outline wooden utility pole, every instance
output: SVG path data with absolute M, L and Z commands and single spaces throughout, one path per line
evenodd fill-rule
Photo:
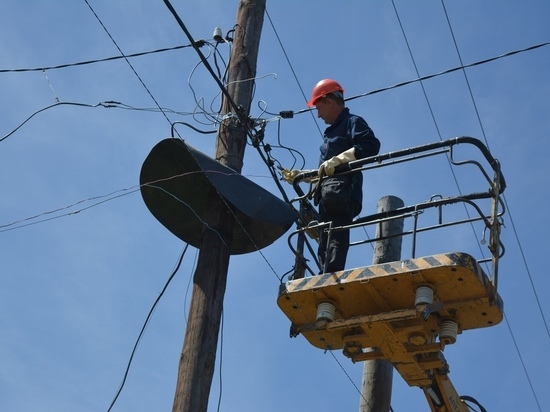
M 173 408 L 173 412 L 206 412 L 215 365 L 215 359 L 229 263 L 233 227 L 235 219 L 212 187 L 204 218 L 207 224 L 204 226 L 197 265 L 193 280 L 193 289 L 189 315 L 179 367 Z M 265 8 L 265 0 L 240 0 L 239 5 L 231 58 L 228 70 L 228 95 L 239 109 L 239 114 L 226 95 L 223 101 L 222 114 L 234 114 L 225 119 L 220 126 L 216 143 L 216 159 L 240 173 L 242 167 L 247 135 L 246 119 L 250 111 L 259 46 Z
M 360 405 L 359 412 L 390 412 L 392 386 L 393 368 L 392 364 L 387 360 L 369 360 L 364 363 Z M 375 243 L 375 250 L 373 260 L 373 264 L 385 263 L 400 260 L 402 239 L 401 235 L 387 239 L 380 240 Z M 403 218 L 391 220 L 381 223 L 377 226 L 376 237 L 386 237 L 403 233 Z M 381 213 L 397 209 L 404 206 L 404 202 L 400 198 L 392 196 L 387 196 L 380 199 L 378 203 L 378 213 Z

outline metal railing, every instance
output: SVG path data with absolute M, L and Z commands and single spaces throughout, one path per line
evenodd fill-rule
M 312 269 L 304 255 L 306 248 L 319 268 L 319 264 L 315 250 L 308 237 L 313 238 L 322 230 L 328 231 L 329 239 L 332 232 L 342 230 L 352 230 L 394 219 L 412 219 L 412 229 L 404 231 L 397 236 L 411 236 L 411 259 L 416 256 L 417 238 L 420 233 L 473 222 L 480 222 L 484 225 L 483 237 L 488 230 L 489 236 L 488 248 L 492 257 L 478 259 L 478 263 L 491 262 L 491 280 L 496 289 L 498 278 L 498 262 L 506 250 L 500 239 L 500 234 L 505 207 L 501 197 L 507 185 L 501 171 L 500 164 L 481 141 L 472 137 L 463 136 L 447 140 L 378 155 L 354 161 L 336 168 L 335 174 L 344 174 L 361 171 L 366 172 L 375 169 L 423 159 L 434 156 L 447 155 L 449 162 L 452 166 L 474 165 L 489 185 L 488 191 L 476 192 L 454 196 L 432 195 L 429 200 L 382 213 L 377 213 L 357 218 L 350 225 L 334 227 L 331 222 L 319 222 L 319 217 L 310 201 L 319 182 L 316 170 L 302 172 L 293 180 L 293 186 L 298 196 L 290 201 L 299 204 L 300 217 L 297 229 L 291 233 L 288 239 L 289 246 L 296 256 L 296 261 L 292 278 L 297 279 L 305 276 L 306 271 L 312 275 L 318 274 L 318 270 Z M 455 149 L 458 144 L 467 144 L 477 148 L 492 171 L 492 177 L 479 161 L 471 160 L 455 160 Z M 473 217 L 467 212 L 467 218 L 444 221 L 442 207 L 455 204 L 461 204 L 473 211 Z M 421 216 L 427 209 L 437 209 L 438 219 L 436 224 L 423 226 L 419 225 Z M 388 238 L 379 236 L 350 243 L 350 247 L 380 241 Z M 483 208 L 480 202 L 490 199 L 490 206 Z M 302 189 L 303 182 L 309 182 L 307 192 Z

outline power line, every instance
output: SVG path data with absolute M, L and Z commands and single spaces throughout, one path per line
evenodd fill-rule
M 493 57 L 478 61 L 465 65 L 455 67 L 436 73 L 420 77 L 381 88 L 346 98 L 343 100 L 349 101 L 387 91 L 395 89 L 415 83 L 445 75 L 457 71 L 476 66 L 481 65 L 498 60 L 518 54 L 534 50 L 546 46 L 550 45 L 550 41 L 534 45 L 512 51 Z M 280 112 L 279 116 L 285 118 L 292 118 L 293 115 L 300 114 L 314 110 L 313 108 L 300 109 L 302 110 L 287 112 L 289 111 L 284 111 Z
M 101 107 L 108 108 L 115 107 L 116 102 L 102 102 L 95 104 L 89 104 L 73 102 L 59 102 L 58 102 L 38 110 L 33 113 L 29 116 L 13 130 L 0 138 L 0 142 L 5 140 L 12 135 L 31 119 L 38 114 L 51 108 L 66 105 L 84 107 L 93 108 L 97 107 Z
M 32 216 L 9 223 L 0 225 L 0 232 L 4 232 L 18 229 L 29 226 L 46 222 L 68 216 L 72 216 L 84 211 L 116 199 L 133 193 L 139 190 L 140 186 L 134 186 L 132 187 L 118 190 L 105 195 L 97 196 L 78 201 L 78 202 L 65 206 L 49 211 L 43 212 L 36 215 Z M 69 211 L 67 210 L 79 205 L 90 202 L 97 200 L 96 202 L 81 208 Z M 44 217 L 46 216 L 53 215 L 62 211 L 68 211 L 62 214 L 49 217 Z
M 45 212 L 9 223 L 0 225 L 0 233 L 46 222 L 68 216 L 72 216 L 115 199 L 137 192 L 144 186 L 160 190 L 171 196 L 177 201 L 185 205 L 196 214 L 196 212 L 185 202 L 156 184 L 160 182 L 169 180 L 196 173 L 203 173 L 201 172 L 190 172 L 176 175 L 150 182 L 140 185 L 118 190 L 105 195 L 96 196 L 79 201 L 75 203 Z M 84 207 L 66 212 L 52 217 L 44 218 L 48 215 L 53 215 L 59 212 L 65 211 L 79 205 L 96 200 L 98 201 Z M 203 223 L 204 227 L 214 231 L 199 215 L 195 216 Z
M 413 54 L 407 37 L 396 7 L 394 0 L 392 0 L 392 4 L 400 27 L 415 70 L 417 76 L 420 78 L 420 74 Z M 431 116 L 433 122 L 437 133 L 440 140 L 442 141 L 443 139 L 428 96 L 426 90 L 424 86 L 423 81 L 420 81 L 420 85 Z M 447 155 L 448 165 L 454 180 L 456 186 L 460 194 L 462 193 L 457 177 L 453 168 L 452 169 L 451 161 Z M 463 205 L 469 218 L 470 218 L 466 205 Z M 473 224 L 471 224 L 472 228 L 473 230 Z
M 467 86 L 472 102 L 481 130 L 486 146 L 490 149 L 489 145 L 483 125 L 476 102 L 474 98 L 472 90 L 466 71 L 462 69 L 463 76 Z M 460 64 L 464 66 L 462 58 L 450 21 L 444 2 L 444 0 L 440 0 L 442 5 L 446 19 L 451 35 Z
M 513 333 L 507 317 L 504 314 L 504 319 L 510 332 L 511 337 L 522 366 L 529 385 L 539 410 L 540 411 L 542 412 L 542 410 L 538 400 L 538 398 L 535 391 L 525 364 L 522 357 L 517 343 Z
M 308 100 L 297 76 L 293 66 L 290 60 L 277 31 L 273 22 L 266 8 L 265 11 L 267 17 L 274 32 L 281 49 L 290 68 L 294 78 L 298 86 L 305 101 L 307 102 Z M 322 138 L 323 135 L 322 132 L 317 121 L 315 121 L 315 117 L 311 110 L 311 115 L 314 122 Z
M 414 83 L 433 78 L 468 68 L 473 67 L 491 62 L 518 54 L 534 50 L 546 46 L 550 45 L 550 42 L 546 42 L 530 46 L 525 48 L 512 51 L 490 58 L 478 61 L 465 65 L 463 65 L 449 69 L 433 74 L 424 76 L 411 80 L 403 82 L 384 88 L 378 89 L 351 97 L 344 99 L 347 101 L 370 95 L 401 87 Z
M 438 75 L 449 73 L 458 70 L 462 71 L 468 88 L 475 112 L 487 147 L 489 148 L 489 144 L 486 135 L 472 90 L 465 68 L 485 63 L 521 52 L 531 50 L 549 44 L 547 43 L 541 44 L 505 54 L 494 58 L 488 59 L 468 65 L 464 65 L 445 6 L 443 0 L 441 1 L 457 54 L 459 58 L 460 67 L 442 72 Z M 392 3 L 408 49 L 412 59 L 420 84 L 439 137 L 441 140 L 441 134 L 422 81 L 435 76 L 430 76 L 420 77 L 414 58 L 396 7 L 393 0 Z M 515 338 L 507 319 L 506 320 L 507 325 L 513 340 L 528 381 L 538 406 L 538 400 L 536 394 L 520 352 L 515 340 Z M 538 297 L 535 291 L 535 296 L 545 324 L 548 333 L 548 327 L 544 318 Z M 460 192 L 460 187 L 456 176 L 451 169 L 456 184 Z M 528 273 L 534 291 L 535 289 L 529 271 Z M 412 82 L 407 82 L 393 87 L 399 87 L 406 84 L 410 84 Z M 506 206 L 509 210 L 507 203 Z M 522 252 L 521 244 L 520 249 Z
M 124 387 L 135 353 L 145 331 L 149 323 L 151 317 L 157 305 L 164 294 L 175 275 L 179 269 L 185 254 L 189 245 L 185 244 L 184 248 L 181 253 L 177 263 L 174 269 L 169 277 L 160 293 L 153 304 L 146 318 L 138 336 L 136 340 L 126 367 L 123 377 L 122 381 L 108 409 L 108 412 L 112 409 L 118 398 L 121 392 Z
M 108 57 L 99 59 L 90 60 L 72 63 L 68 63 L 51 66 L 47 66 L 32 68 L 0 69 L 0 73 L 12 73 L 29 72 L 53 70 L 86 65 L 123 59 L 127 58 L 131 58 L 170 51 L 193 47 L 190 43 L 189 45 L 183 45 L 141 52 L 125 55 Z M 200 40 L 196 42 L 199 45 L 204 44 L 204 41 Z
M 255 243 L 252 237 L 244 225 L 236 214 L 232 207 L 228 204 L 223 197 L 222 200 L 226 206 L 233 216 L 235 220 L 241 227 L 241 228 L 246 235 L 267 264 L 271 271 L 279 281 L 280 286 L 284 284 L 282 277 L 279 276 L 271 263 L 264 254 L 261 250 Z M 338 365 L 360 396 L 363 397 L 363 395 L 360 390 L 350 376 L 341 363 L 336 357 L 328 344 L 325 351 L 328 351 L 334 360 Z M 308 324 L 312 325 L 315 323 L 308 319 L 300 303 L 296 301 L 292 295 L 289 295 L 293 302 L 297 308 L 302 314 L 306 320 Z M 362 398 L 367 402 L 367 399 Z
M 489 148 L 489 144 L 477 105 L 465 69 L 462 69 L 463 74 L 466 82 L 472 103 L 477 117 L 486 146 Z M 523 367 L 527 380 L 540 411 L 540 405 L 525 364 L 511 328 L 506 316 L 505 317 L 507 325 L 521 363 Z M 444 2 L 444 0 L 440 0 L 442 5 L 447 22 L 460 63 L 464 67 L 461 55 Z M 538 296 L 532 280 L 529 270 L 527 270 L 535 298 L 549 337 L 550 337 L 550 334 Z M 527 263 L 525 259 L 519 238 L 515 229 L 515 225 L 513 225 L 513 229 L 526 267 L 527 267 Z M 504 193 L 502 196 L 506 205 L 510 219 L 513 223 L 511 211 L 506 201 Z M 536 47 L 534 46 L 523 50 L 531 50 Z M 506 55 L 517 54 L 515 53 L 509 53 Z
M 165 112 L 166 113 L 170 113 L 182 116 L 193 116 L 197 113 L 189 112 L 183 112 L 168 108 L 145 108 L 135 107 L 116 101 L 110 100 L 97 103 L 98 104 L 90 104 L 75 102 L 58 102 L 35 111 L 16 127 L 5 135 L 0 138 L 0 143 L 16 132 L 24 125 L 34 117 L 40 113 L 53 108 L 56 107 L 65 105 L 92 108 L 100 107 L 107 108 L 114 108 L 135 111 L 139 111 L 157 113 Z M 212 134 L 217 132 L 215 131 L 208 131 L 202 130 L 188 123 L 181 121 L 171 122 L 172 137 L 174 135 L 174 127 L 178 124 L 182 124 L 202 134 Z
M 550 339 L 550 330 L 540 303 L 540 300 L 534 284 L 520 240 L 513 222 L 511 210 L 506 200 L 506 197 L 503 193 L 503 198 L 510 217 L 510 221 L 512 222 L 512 229 L 519 247 L 520 251 L 533 292 L 548 336 Z M 487 146 L 489 148 L 488 140 L 479 113 L 467 75 L 465 71 L 463 71 L 470 95 L 484 139 Z M 450 21 L 443 0 L 441 1 L 447 21 L 460 62 L 462 65 L 462 60 Z
M 119 51 L 122 57 L 127 63 L 149 95 L 169 123 L 171 124 L 171 122 L 167 115 L 162 109 L 160 105 L 149 89 L 144 82 L 123 52 L 117 43 L 101 20 L 87 0 L 84 0 L 95 17 L 113 43 Z M 197 47 L 197 46 L 193 44 L 193 47 Z
M 543 320 L 547 334 L 550 339 L 550 332 L 539 298 L 532 278 L 530 269 L 519 238 L 514 221 L 509 210 L 510 220 L 512 227 L 513 232 L 517 241 L 521 257 L 525 267 L 536 301 L 538 308 Z M 508 204 L 506 198 L 504 198 L 505 205 L 508 210 L 510 209 Z
M 394 0 L 392 0 L 392 4 L 400 27 L 408 50 L 415 69 L 416 75 L 420 78 L 420 74 L 411 48 L 403 26 L 396 6 Z M 426 102 L 435 128 L 440 141 L 444 141 L 431 104 L 426 91 L 423 81 L 420 81 L 420 85 Z M 453 178 L 456 187 L 460 195 L 462 195 L 462 190 L 451 161 L 448 154 L 446 156 L 448 166 Z M 467 205 L 464 203 L 464 210 L 469 220 L 471 220 L 470 212 Z M 475 236 L 474 222 L 470 221 L 470 227 Z M 478 243 L 478 249 L 484 258 L 484 254 L 480 244 Z M 459 62 L 463 65 L 462 61 Z

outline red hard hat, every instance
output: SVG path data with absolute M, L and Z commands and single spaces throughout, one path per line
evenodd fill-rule
M 308 107 L 313 107 L 318 99 L 323 97 L 331 93 L 335 92 L 339 92 L 344 93 L 344 90 L 340 84 L 334 80 L 330 79 L 323 79 L 316 84 L 313 89 L 311 99 L 307 103 Z

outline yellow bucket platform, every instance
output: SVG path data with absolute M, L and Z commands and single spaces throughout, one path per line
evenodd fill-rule
M 294 280 L 281 284 L 277 301 L 279 307 L 291 321 L 294 329 L 298 331 L 315 347 L 328 350 L 340 349 L 355 362 L 371 359 L 388 359 L 411 386 L 426 386 L 433 380 L 428 370 L 448 368 L 441 352 L 446 344 L 454 343 L 457 335 L 466 330 L 487 327 L 498 324 L 503 318 L 503 303 L 490 280 L 473 257 L 464 253 L 447 253 L 347 270 Z M 419 291 L 434 293 L 426 302 Z

